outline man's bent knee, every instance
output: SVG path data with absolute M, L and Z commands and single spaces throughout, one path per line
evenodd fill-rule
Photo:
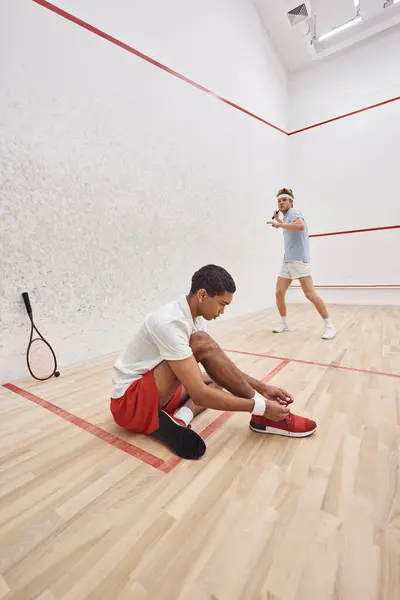
M 310 302 L 315 303 L 316 300 L 318 300 L 318 296 L 316 292 L 314 291 L 310 292 L 305 292 L 305 296 Z
M 190 346 L 197 361 L 200 362 L 205 358 L 210 351 L 214 350 L 218 347 L 215 341 L 205 332 L 196 332 L 191 336 L 190 341 Z

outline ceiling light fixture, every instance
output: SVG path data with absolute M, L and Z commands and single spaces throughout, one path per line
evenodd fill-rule
M 327 33 L 320 36 L 317 39 L 318 42 L 322 41 L 347 29 L 359 23 L 363 20 L 363 17 L 360 15 L 348 21 L 341 25 L 333 29 Z

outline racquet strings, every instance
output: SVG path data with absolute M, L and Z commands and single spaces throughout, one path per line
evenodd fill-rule
M 48 344 L 39 338 L 32 339 L 32 341 L 28 350 L 27 359 L 28 365 L 31 372 L 37 379 L 46 379 L 52 376 L 56 367 L 54 356 Z

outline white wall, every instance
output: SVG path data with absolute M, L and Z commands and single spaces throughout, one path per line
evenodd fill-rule
M 187 290 L 193 270 L 211 261 L 221 264 L 233 273 L 239 287 L 230 315 L 251 311 L 273 303 L 276 248 L 265 237 L 265 202 L 284 181 L 287 137 L 34 3 L 16 0 L 0 4 L 0 199 L 1 203 L 0 376 L 1 383 L 27 374 L 23 356 L 28 338 L 28 321 L 21 302 L 21 292 L 29 290 L 39 326 L 55 348 L 61 366 L 112 352 L 122 348 L 148 311 Z M 284 127 L 286 88 L 285 73 L 262 30 L 252 3 L 245 0 L 181 1 L 169 2 L 155 1 L 93 2 L 59 2 L 59 5 L 233 101 Z
M 400 101 L 383 106 L 291 136 L 289 147 L 290 183 L 295 192 L 297 205 L 303 209 L 309 222 L 310 233 L 318 233 L 394 225 L 400 224 L 400 205 L 398 200 L 400 141 Z M 356 47 L 348 52 L 325 61 L 312 69 L 293 76 L 289 84 L 290 110 L 290 130 L 294 130 L 398 96 L 400 88 L 400 70 L 398 66 L 400 31 L 396 29 Z M 311 246 L 315 283 L 321 285 L 343 285 L 400 284 L 400 270 L 395 262 L 400 252 L 400 229 L 383 232 L 377 232 L 312 239 Z M 400 304 L 400 288 L 391 291 L 357 289 L 350 291 L 322 291 L 326 300 L 335 302 Z M 302 296 L 297 292 L 292 292 L 291 298 L 296 301 Z
M 53 3 L 126 43 L 233 102 L 285 129 L 287 117 L 287 76 L 275 50 L 265 32 L 251 0 L 204 0 L 200 2 L 193 0 L 134 0 L 109 0 L 57 0 Z
M 289 76 L 289 96 L 290 108 L 288 118 L 288 127 L 291 131 L 371 105 L 400 95 L 400 73 L 398 67 L 398 55 L 400 44 L 400 31 L 398 27 L 386 31 L 359 44 L 319 62 L 311 63 L 311 68 Z

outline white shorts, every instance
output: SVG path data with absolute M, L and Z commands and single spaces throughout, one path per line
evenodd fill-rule
M 280 278 L 289 279 L 299 279 L 305 277 L 311 276 L 311 267 L 309 261 L 308 263 L 300 261 L 295 261 L 291 262 L 284 262 L 279 276 Z

